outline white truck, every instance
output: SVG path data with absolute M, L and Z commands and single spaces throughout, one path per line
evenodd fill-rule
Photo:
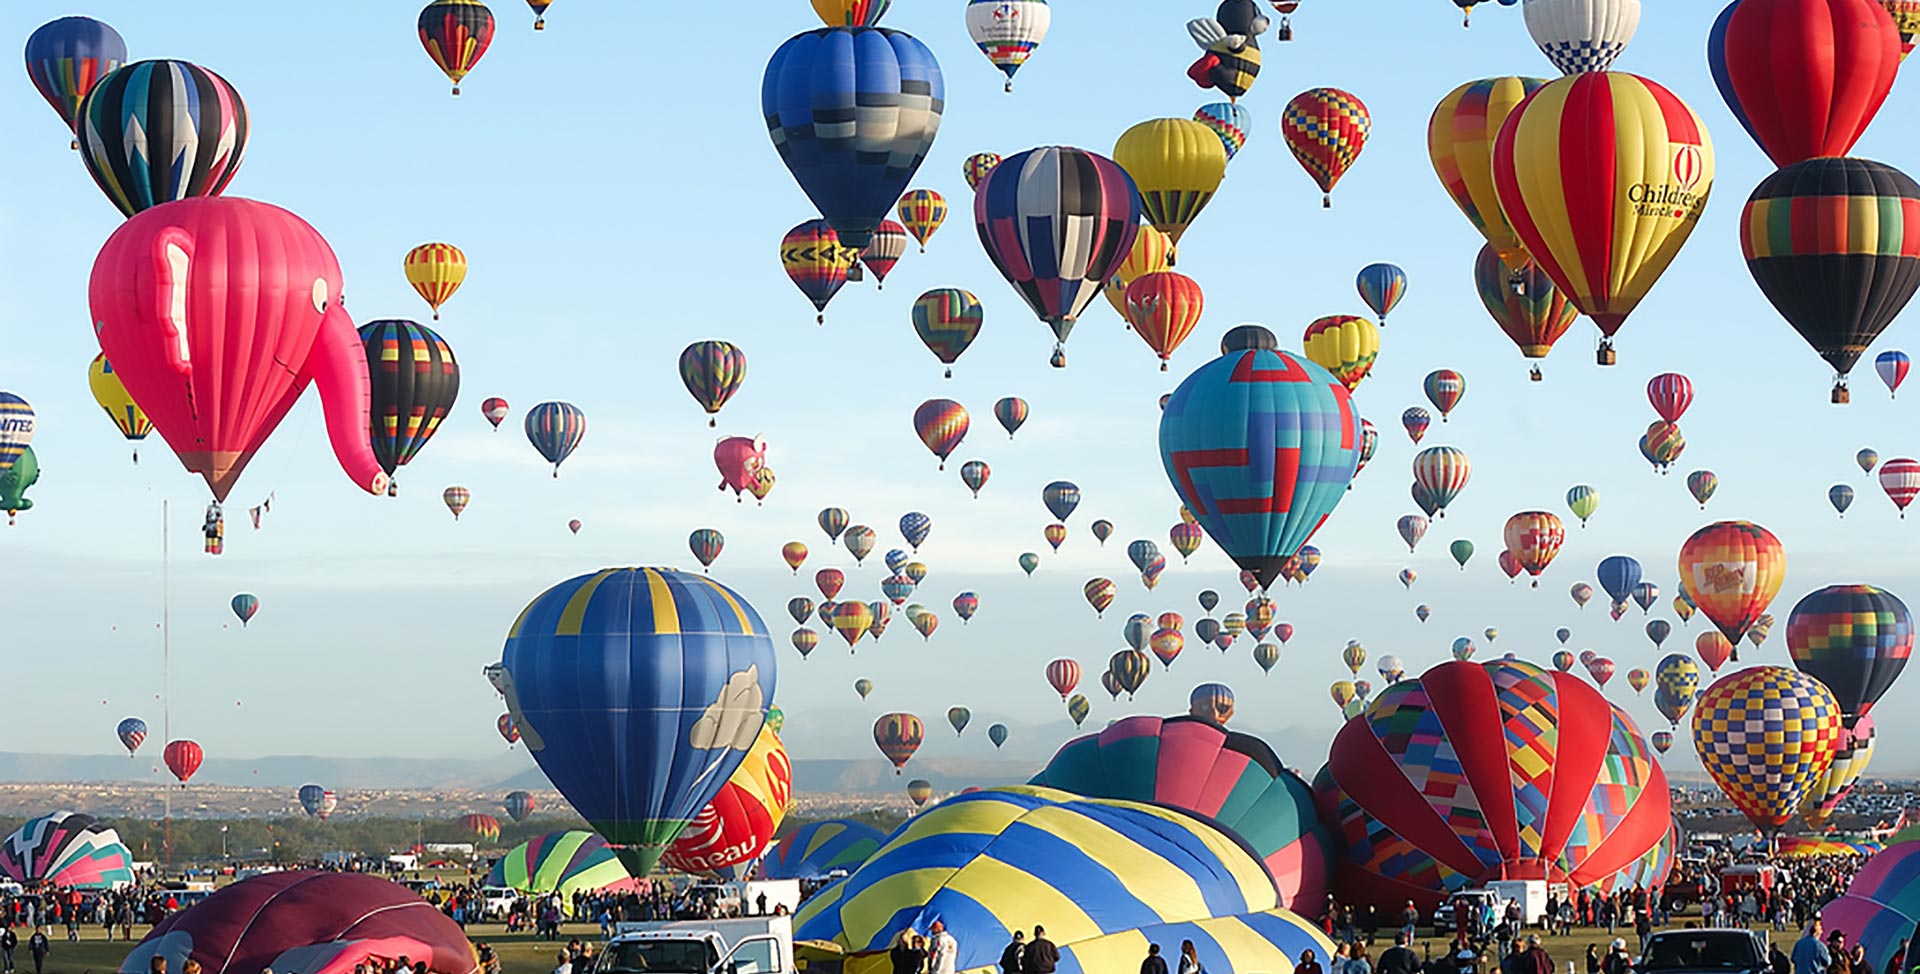
M 642 922 L 621 922 L 603 951 L 593 974 L 795 974 L 790 917 L 782 915 L 739 919 Z

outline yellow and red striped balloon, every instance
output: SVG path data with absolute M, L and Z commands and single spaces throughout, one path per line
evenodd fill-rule
M 1308 326 L 1303 336 L 1303 351 L 1308 359 L 1325 368 L 1351 392 L 1355 391 L 1370 371 L 1378 355 L 1380 343 L 1378 327 L 1370 319 L 1351 315 L 1336 315 L 1317 319 Z
M 434 321 L 440 319 L 440 307 L 459 289 L 466 277 L 468 265 L 466 256 L 460 248 L 450 243 L 425 243 L 412 249 L 404 256 L 403 267 L 407 281 L 432 308 Z
M 1655 82 L 1629 74 L 1604 72 L 1574 75 L 1553 81 L 1533 94 L 1504 124 L 1494 147 L 1493 174 L 1500 207 L 1529 253 L 1572 303 L 1596 322 L 1603 334 L 1599 363 L 1613 364 L 1611 340 L 1688 239 L 1706 204 L 1714 173 L 1714 150 L 1703 122 L 1679 97 Z

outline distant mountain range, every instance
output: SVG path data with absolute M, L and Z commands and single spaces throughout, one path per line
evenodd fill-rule
M 532 774 L 535 787 L 549 787 L 524 751 L 513 751 L 492 759 L 336 758 L 309 756 L 266 756 L 248 759 L 227 759 L 209 756 L 192 780 L 197 784 L 273 787 L 296 787 L 307 782 L 324 782 L 335 788 L 414 790 L 463 788 L 490 789 L 500 787 L 502 782 Z M 0 752 L 0 782 L 44 783 L 53 782 L 152 782 L 172 780 L 156 753 L 135 756 L 25 754 Z

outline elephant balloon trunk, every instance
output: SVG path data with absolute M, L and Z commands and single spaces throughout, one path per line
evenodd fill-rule
M 371 387 L 365 352 L 353 323 L 342 307 L 328 309 L 303 373 L 318 386 L 331 445 L 339 465 L 358 486 L 375 495 L 386 494 L 390 481 L 373 451 L 369 436 L 371 420 Z

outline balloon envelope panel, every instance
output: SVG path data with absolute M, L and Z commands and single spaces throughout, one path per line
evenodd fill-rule
M 538 835 L 515 847 L 493 865 L 486 878 L 486 885 L 510 888 L 533 894 L 556 892 L 569 898 L 574 890 L 595 890 L 631 877 L 605 840 L 591 832 L 571 830 Z
M 768 879 L 818 879 L 840 869 L 852 871 L 873 854 L 886 840 L 886 834 L 864 823 L 851 820 L 827 820 L 806 825 L 779 841 L 763 862 L 762 870 Z

